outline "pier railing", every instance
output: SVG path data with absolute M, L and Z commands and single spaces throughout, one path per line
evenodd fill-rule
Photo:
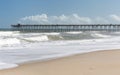
M 54 25 L 56 24 L 52 25 L 48 25 L 50 24 L 46 25 L 42 24 L 38 25 L 26 25 L 18 24 L 16 25 L 11 25 L 13 30 L 23 31 L 34 32 L 63 32 L 78 31 L 120 31 L 120 24 L 79 24 L 81 25 L 77 24 L 69 24 L 71 25 L 67 24 L 58 24 Z

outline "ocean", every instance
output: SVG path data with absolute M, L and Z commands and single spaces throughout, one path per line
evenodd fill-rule
M 83 31 L 77 32 L 71 32 L 53 33 L 24 33 L 17 31 L 0 31 L 0 70 L 5 69 L 16 67 L 23 63 L 35 61 L 45 61 L 50 59 L 54 59 L 58 58 L 72 55 L 77 54 L 89 52 L 103 50 L 116 49 L 120 49 L 120 32 L 116 32 L 94 31 L 88 32 L 90 31 L 82 32 Z

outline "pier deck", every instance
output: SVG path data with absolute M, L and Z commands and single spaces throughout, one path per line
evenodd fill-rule
M 43 25 L 45 24 L 35 25 L 26 25 L 18 24 L 16 25 L 11 25 L 13 30 L 23 31 L 34 32 L 64 32 L 79 31 L 120 31 L 120 24 L 69 24 L 71 25 L 67 24 L 58 24 L 54 25 L 56 24 L 52 25 L 53 24 L 49 25 L 50 24 L 46 25 L 48 24 Z

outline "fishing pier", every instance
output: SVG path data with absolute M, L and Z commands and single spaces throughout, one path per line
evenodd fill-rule
M 38 24 L 34 25 L 28 25 L 19 24 L 15 25 L 11 25 L 13 31 L 14 29 L 15 31 L 18 30 L 16 31 L 30 32 L 65 32 L 80 31 L 120 31 L 120 24 L 42 24 L 36 25 Z

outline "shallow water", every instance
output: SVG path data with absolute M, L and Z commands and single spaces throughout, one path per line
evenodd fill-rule
M 112 49 L 119 49 L 120 47 L 120 32 L 94 32 L 96 31 L 88 32 L 74 32 L 56 33 L 21 33 L 18 31 L 0 31 L 0 69 L 3 69 L 15 67 L 18 65 L 16 64 L 27 62 L 39 60 L 46 60 L 61 57 L 67 56 L 75 54 L 83 53 L 88 52 L 101 50 Z

